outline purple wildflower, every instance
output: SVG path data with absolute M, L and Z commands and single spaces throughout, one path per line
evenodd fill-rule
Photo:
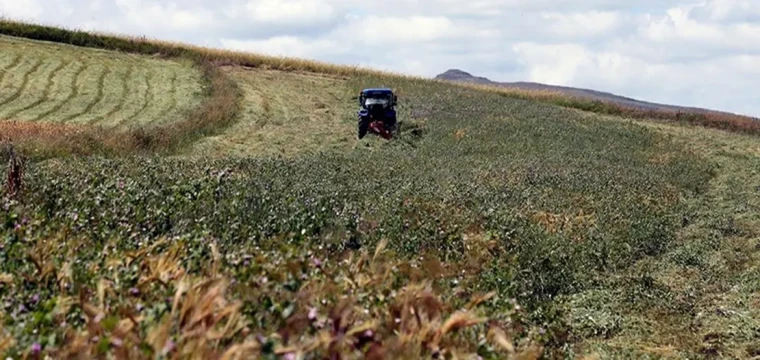
M 129 289 L 129 293 L 134 296 L 138 296 L 140 294 L 140 290 L 138 288 L 134 288 L 134 287 Z
M 314 321 L 317 317 L 317 309 L 313 307 L 309 310 L 307 317 L 308 316 L 309 321 Z
M 116 347 L 121 347 L 123 344 L 123 340 L 119 338 L 115 337 L 111 339 L 111 344 Z
M 42 348 L 41 344 L 35 342 L 31 347 L 31 352 L 34 354 L 38 354 L 40 351 L 41 353 Z
M 321 268 L 322 264 L 321 260 L 320 260 L 317 258 L 313 258 L 313 263 L 316 268 Z

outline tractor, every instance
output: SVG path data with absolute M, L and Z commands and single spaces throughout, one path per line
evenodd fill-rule
M 360 140 L 370 132 L 376 134 L 387 140 L 392 138 L 398 127 L 395 107 L 397 104 L 397 96 L 391 89 L 383 88 L 371 88 L 360 91 L 359 98 L 360 110 L 358 110 L 358 136 Z

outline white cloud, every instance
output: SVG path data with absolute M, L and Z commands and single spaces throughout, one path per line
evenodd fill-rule
M 290 23 L 307 21 L 312 21 L 316 19 L 322 20 L 331 18 L 335 15 L 333 7 L 330 3 L 320 0 L 249 0 L 244 7 L 247 12 L 251 17 L 251 20 L 270 23 Z
M 554 12 L 541 14 L 541 18 L 547 25 L 547 32 L 559 38 L 571 37 L 571 38 L 596 36 L 607 34 L 618 29 L 622 24 L 623 20 L 621 14 L 617 12 L 607 11 L 603 12 L 597 11 L 588 11 L 590 12 L 560 13 Z
M 224 48 L 235 50 L 269 54 L 278 56 L 295 57 L 303 58 L 312 56 L 316 53 L 326 55 L 331 52 L 341 49 L 340 44 L 327 40 L 306 41 L 298 37 L 292 36 L 279 36 L 261 40 L 248 40 L 222 39 L 221 43 Z
M 760 2 L 753 0 L 714 0 L 706 2 L 703 6 L 697 7 L 692 10 L 694 17 L 702 21 L 721 22 L 756 22 L 760 20 Z
M 29 20 L 37 18 L 43 13 L 43 8 L 39 1 L 35 0 L 0 0 L 0 15 L 13 18 L 25 19 L 29 19 Z
M 760 79 L 760 0 L 565 0 L 388 0 L 380 2 L 360 2 L 348 0 L 0 0 L 0 15 L 74 27 L 112 31 L 278 55 L 302 57 L 345 64 L 369 66 L 431 77 L 449 68 L 459 68 L 498 81 L 536 81 L 569 86 L 588 87 L 652 101 L 700 106 L 760 115 L 760 102 L 754 90 Z

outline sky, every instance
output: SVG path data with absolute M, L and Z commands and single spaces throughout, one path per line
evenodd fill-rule
M 760 117 L 760 0 L 387 0 L 381 1 L 329 0 L 0 0 L 0 16 L 71 28 L 112 32 L 178 41 L 206 46 L 320 60 L 342 64 L 363 66 L 428 77 L 456 68 L 497 81 L 529 81 L 594 89 L 649 101 L 727 111 Z

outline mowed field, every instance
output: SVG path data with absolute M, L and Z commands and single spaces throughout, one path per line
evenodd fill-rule
M 0 119 L 114 127 L 161 124 L 180 120 L 201 100 L 202 80 L 200 71 L 186 61 L 164 60 L 137 55 L 78 48 L 72 46 L 0 36 Z
M 346 151 L 355 145 L 356 131 L 356 93 L 344 77 L 326 74 L 250 69 L 239 67 L 225 67 L 224 72 L 233 79 L 243 91 L 242 111 L 234 124 L 219 134 L 201 139 L 185 153 L 200 156 L 264 156 L 275 155 L 292 156 L 317 151 L 329 150 Z

